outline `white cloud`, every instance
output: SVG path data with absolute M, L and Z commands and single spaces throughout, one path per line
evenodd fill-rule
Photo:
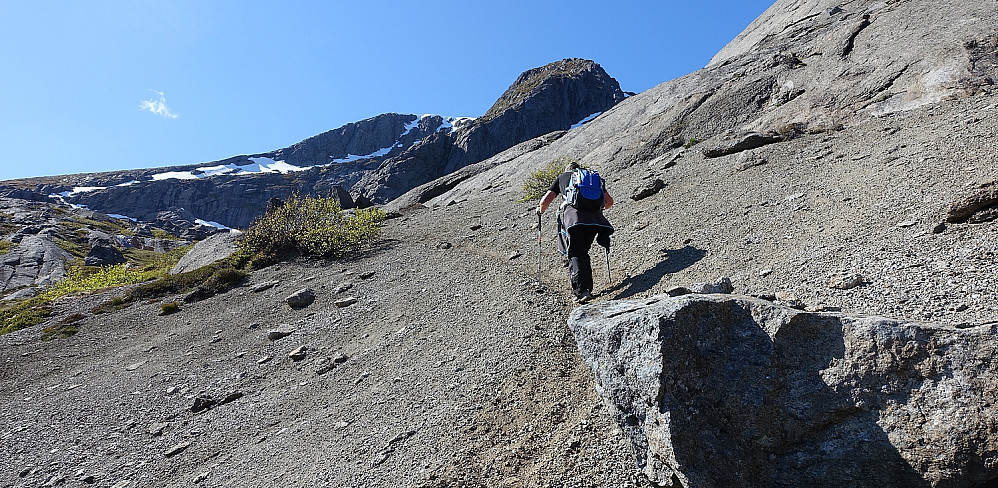
M 163 92 L 152 90 L 158 95 L 158 99 L 155 97 L 149 100 L 141 101 L 139 108 L 142 110 L 146 110 L 154 114 L 167 118 L 174 119 L 178 117 L 178 114 L 172 112 L 166 104 L 166 100 Z

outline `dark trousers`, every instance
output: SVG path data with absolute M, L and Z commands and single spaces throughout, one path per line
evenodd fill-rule
M 593 289 L 593 281 L 591 261 L 589 254 L 592 244 L 598 233 L 600 227 L 584 225 L 577 225 L 568 230 L 570 236 L 567 253 L 570 278 L 573 290 L 577 297 L 584 292 L 591 293 Z

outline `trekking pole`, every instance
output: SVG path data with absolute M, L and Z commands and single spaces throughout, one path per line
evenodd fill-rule
M 538 254 L 537 261 L 537 278 L 538 282 L 540 281 L 541 267 L 541 257 L 542 241 L 541 222 L 542 220 L 540 212 L 537 212 L 537 220 L 538 218 L 537 231 Z
M 609 246 L 607 246 L 606 248 L 605 246 L 605 251 L 607 267 L 608 279 L 608 287 L 612 284 L 612 280 L 610 272 L 609 250 Z

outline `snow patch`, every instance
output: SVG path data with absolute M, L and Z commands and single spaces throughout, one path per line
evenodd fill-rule
M 594 119 L 603 113 L 604 112 L 597 112 L 595 113 L 590 115 L 570 127 L 570 129 L 574 129 L 580 127 L 585 124 Z
M 133 222 L 139 221 L 135 218 L 129 217 L 124 215 L 116 214 L 105 214 L 109 217 L 117 219 L 125 220 L 129 220 Z
M 214 227 L 219 229 L 224 230 L 232 231 L 233 229 L 217 222 L 212 221 L 208 221 L 200 219 L 196 219 L 195 221 L 197 224 Z

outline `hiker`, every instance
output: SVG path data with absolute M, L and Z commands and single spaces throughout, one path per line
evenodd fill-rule
M 568 258 L 568 266 L 573 292 L 578 302 L 585 303 L 593 298 L 593 280 L 591 263 L 589 252 L 594 240 L 609 251 L 610 235 L 615 231 L 601 211 L 613 206 L 614 200 L 606 190 L 598 174 L 580 167 L 577 163 L 571 162 L 566 166 L 565 171 L 553 181 L 537 207 L 537 214 L 543 214 L 559 194 L 566 196 L 557 213 L 558 237 L 558 250 Z

